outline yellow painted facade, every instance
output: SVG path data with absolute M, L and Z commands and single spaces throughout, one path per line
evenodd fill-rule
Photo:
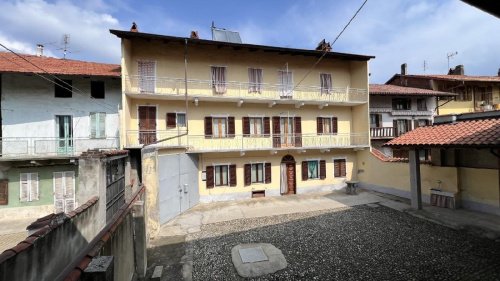
M 476 112 L 485 110 L 481 107 L 474 103 L 481 102 L 472 94 L 472 100 L 466 101 L 449 101 L 449 102 L 445 100 L 439 101 L 439 115 L 458 114 Z M 492 90 L 491 108 L 485 109 L 490 110 L 500 109 L 500 88 L 499 83 L 474 82 L 473 86 L 486 87 L 491 86 Z M 438 85 L 434 86 L 439 89 Z

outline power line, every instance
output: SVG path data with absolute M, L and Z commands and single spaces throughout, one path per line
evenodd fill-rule
M 292 90 L 293 91 L 303 82 L 312 71 L 321 61 L 326 55 L 328 53 L 328 49 L 325 49 L 322 54 L 318 59 L 308 71 L 300 81 L 296 84 Z M 369 0 L 365 0 L 359 8 L 348 22 L 330 45 L 332 47 L 347 28 L 358 14 L 367 2 Z

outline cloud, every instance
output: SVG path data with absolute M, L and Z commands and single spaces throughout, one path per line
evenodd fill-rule
M 46 54 L 55 54 L 62 57 L 62 50 L 56 50 L 62 47 L 62 37 L 65 33 L 70 35 L 70 41 L 68 57 L 76 59 L 91 57 L 91 60 L 115 63 L 119 63 L 120 53 L 120 41 L 109 33 L 108 28 L 120 28 L 119 20 L 106 12 L 98 12 L 81 7 L 70 1 L 60 1 L 53 3 L 41 0 L 22 0 L 20 1 L 0 1 L 0 23 L 2 27 L 2 42 L 8 45 L 15 45 L 18 50 L 25 53 L 33 53 L 37 43 L 46 44 Z M 96 10 L 104 10 L 109 8 L 101 1 L 93 1 Z

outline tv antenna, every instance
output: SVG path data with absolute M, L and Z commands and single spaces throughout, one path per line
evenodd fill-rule
M 427 63 L 425 59 L 423 62 L 423 71 L 425 74 L 427 67 Z
M 71 51 L 69 50 L 70 38 L 70 34 L 64 34 L 62 38 L 62 47 L 57 49 L 58 50 L 62 50 L 63 52 L 63 58 L 66 59 L 66 55 L 69 53 L 75 53 L 78 51 Z
M 448 67 L 448 71 L 450 68 L 450 58 L 452 58 L 459 53 L 456 51 L 454 52 L 447 53 Z

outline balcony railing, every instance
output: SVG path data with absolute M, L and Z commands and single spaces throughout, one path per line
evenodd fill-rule
M 222 85 L 218 84 L 218 89 L 217 91 L 210 80 L 203 80 L 189 79 L 187 82 L 188 92 L 190 96 L 203 97 L 211 97 L 233 99 L 267 100 L 271 101 L 284 100 L 309 101 L 331 103 L 363 103 L 368 101 L 368 93 L 366 89 L 361 89 L 345 87 L 334 87 L 330 89 L 322 88 L 318 86 L 299 86 L 294 89 L 289 85 L 269 84 L 265 83 L 259 84 L 243 82 L 227 81 Z M 155 94 L 165 96 L 184 96 L 185 92 L 185 80 L 176 78 L 160 77 L 127 76 L 125 79 L 125 92 L 132 94 Z
M 53 138 L 31 137 L 7 137 L 0 139 L 1 146 L 0 149 L 0 157 L 5 158 L 43 157 L 52 156 L 76 156 L 85 151 L 92 149 L 115 149 L 119 148 L 119 143 L 118 138 L 105 138 L 101 139 L 81 138 Z
M 368 134 L 364 133 L 318 135 L 316 134 L 300 134 L 272 136 L 274 135 L 260 136 L 236 135 L 229 137 L 218 138 L 202 135 L 184 135 L 177 137 L 177 130 L 167 131 L 142 131 L 132 130 L 127 132 L 127 147 L 137 147 L 149 144 L 153 144 L 163 147 L 185 147 L 192 152 L 219 151 L 225 151 L 266 150 L 300 148 L 317 149 L 336 148 L 359 147 L 368 146 L 369 140 Z M 162 141 L 155 144 L 158 140 L 164 140 Z
M 432 116 L 434 112 L 427 110 L 397 110 L 390 107 L 370 107 L 370 112 L 373 113 L 389 113 L 393 116 Z
M 392 127 L 379 127 L 375 128 L 370 128 L 370 137 L 373 139 L 380 139 L 393 138 L 395 137 L 394 132 L 394 128 Z

